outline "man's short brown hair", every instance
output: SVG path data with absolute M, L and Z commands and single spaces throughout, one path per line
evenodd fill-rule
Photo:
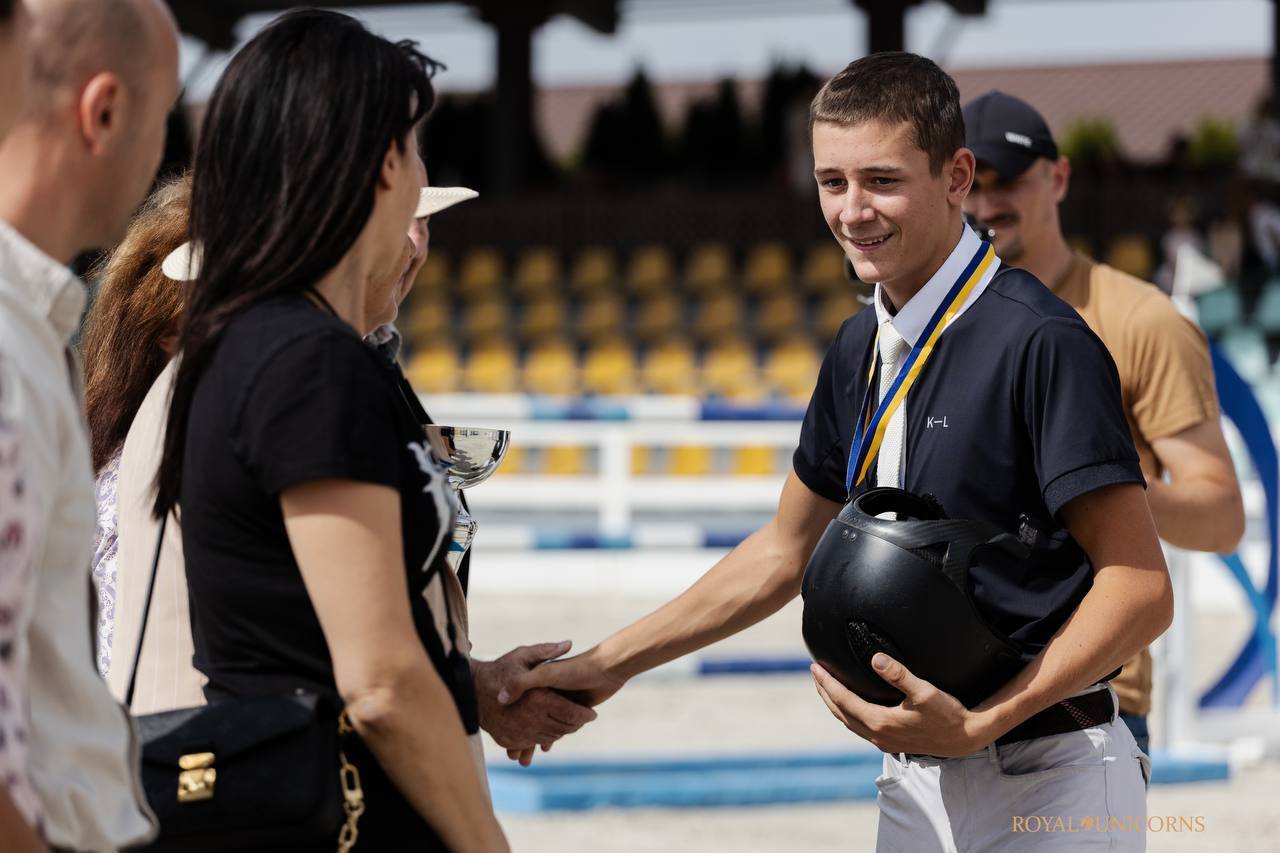
M 866 56 L 851 63 L 825 83 L 812 102 L 810 112 L 810 128 L 819 121 L 847 126 L 872 121 L 893 123 L 910 122 L 915 144 L 928 155 L 931 173 L 939 174 L 945 161 L 965 145 L 965 133 L 957 86 L 952 78 L 931 60 L 915 54 L 902 52 L 886 52 Z

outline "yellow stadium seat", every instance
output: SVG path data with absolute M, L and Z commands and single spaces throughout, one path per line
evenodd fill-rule
M 523 448 L 517 445 L 510 445 L 502 462 L 493 476 L 517 474 L 523 473 L 526 465 L 526 454 Z
M 734 293 L 726 292 L 705 297 L 698 305 L 693 325 L 693 331 L 695 338 L 701 341 L 718 341 L 729 335 L 739 335 L 744 329 L 744 312 L 741 298 Z
M 668 473 L 677 476 L 706 476 L 712 473 L 713 465 L 713 448 L 705 446 L 676 446 L 671 449 L 668 460 Z
M 434 294 L 421 294 L 413 299 L 404 328 L 411 341 L 420 344 L 449 333 L 451 329 L 451 312 L 449 303 L 442 297 Z
M 762 476 L 774 474 L 777 455 L 776 448 L 769 446 L 747 446 L 735 448 L 732 454 L 731 469 L 733 474 L 741 476 Z
M 513 292 L 523 298 L 531 298 L 553 293 L 558 290 L 562 275 L 559 257 L 553 249 L 546 247 L 535 247 L 524 251 L 518 260 L 513 279 Z
M 449 263 L 447 254 L 431 249 L 415 280 L 415 292 L 438 294 L 448 290 L 450 279 Z
M 604 247 L 589 247 L 582 250 L 575 258 L 570 276 L 570 291 L 576 294 L 589 295 L 613 290 L 618 276 L 616 256 L 612 250 Z
M 815 330 L 819 340 L 824 346 L 832 340 L 844 321 L 855 314 L 865 306 L 856 297 L 853 290 L 849 288 L 831 293 L 822 302 L 816 315 Z
M 634 325 L 634 333 L 637 339 L 647 343 L 660 339 L 679 331 L 683 327 L 682 304 L 678 297 L 669 293 L 660 293 L 652 296 L 641 302 L 636 313 Z
M 625 320 L 625 309 L 623 303 L 615 297 L 607 295 L 601 295 L 588 302 L 582 307 L 576 326 L 578 336 L 583 340 L 589 342 L 615 338 L 622 333 Z
M 705 391 L 709 394 L 739 401 L 757 400 L 763 396 L 755 350 L 744 340 L 734 338 L 712 346 L 705 355 L 702 367 L 702 384 Z
M 463 333 L 467 341 L 475 343 L 479 339 L 505 335 L 510 325 L 507 303 L 498 297 L 490 297 L 473 304 L 466 308 L 463 317 Z
M 766 356 L 764 370 L 765 381 L 774 393 L 793 402 L 804 403 L 809 399 L 815 386 L 821 363 L 820 353 L 807 338 L 796 337 L 774 347 Z
M 697 364 L 694 352 L 687 342 L 678 338 L 671 338 L 650 349 L 642 362 L 642 381 L 647 390 L 659 394 L 690 395 L 697 393 Z
M 437 339 L 416 348 L 406 370 L 406 377 L 415 390 L 420 393 L 450 393 L 459 390 L 461 375 L 460 363 L 456 349 L 447 340 Z
M 843 289 L 848 283 L 844 273 L 844 253 L 833 240 L 827 240 L 813 245 L 807 256 L 802 276 L 804 292 L 820 295 Z
M 636 250 L 630 257 L 626 279 L 628 293 L 639 296 L 671 289 L 676 279 L 672 254 L 664 245 L 650 245 Z
M 571 346 L 565 341 L 550 341 L 534 348 L 528 355 L 524 369 L 524 389 L 532 393 L 546 395 L 575 395 L 578 391 L 578 370 L 576 354 Z
M 525 305 L 519 316 L 519 338 L 526 343 L 536 343 L 551 337 L 563 337 L 568 331 L 568 312 L 564 303 L 559 297 L 547 295 L 539 298 Z
M 514 350 L 507 344 L 501 341 L 492 341 L 474 349 L 467 359 L 464 369 L 464 383 L 467 390 L 484 393 L 512 393 L 518 389 L 520 375 L 518 361 Z
M 697 294 L 712 293 L 726 289 L 732 283 L 733 273 L 732 258 L 727 247 L 722 244 L 702 244 L 695 248 L 688 259 L 685 270 L 685 281 L 688 291 Z
M 1095 256 L 1093 245 L 1088 237 L 1081 235 L 1071 235 L 1066 238 L 1066 242 L 1071 249 L 1084 255 L 1091 258 Z
M 797 334 L 804 326 L 804 307 L 799 298 L 792 293 L 779 293 L 764 300 L 757 306 L 755 327 L 758 340 L 765 342 L 773 342 Z
M 588 350 L 583 362 L 582 381 L 583 389 L 590 393 L 605 395 L 622 395 L 635 393 L 636 387 L 636 360 L 633 348 L 625 341 L 614 340 L 601 343 Z
M 469 301 L 486 297 L 500 289 L 504 275 L 504 264 L 500 251 L 492 248 L 478 248 L 470 251 L 463 260 L 459 271 L 457 290 L 460 297 Z
M 550 475 L 563 476 L 575 476 L 583 473 L 586 466 L 586 449 L 580 446 L 564 445 L 556 445 L 545 449 L 543 460 L 543 473 Z
M 792 280 L 791 259 L 790 254 L 785 245 L 778 243 L 766 243 L 755 246 L 749 253 L 744 269 L 744 288 L 750 294 L 768 294 L 790 289 Z
M 1106 259 L 1108 265 L 1144 280 L 1150 280 L 1154 267 L 1154 258 L 1149 241 L 1141 235 L 1127 234 L 1116 237 L 1109 246 Z
M 652 474 L 652 453 L 649 447 L 636 445 L 632 447 L 631 458 L 631 474 L 637 476 L 644 476 Z

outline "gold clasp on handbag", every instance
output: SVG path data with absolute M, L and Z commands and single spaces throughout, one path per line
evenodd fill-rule
M 178 761 L 181 771 L 178 782 L 178 802 L 185 803 L 211 799 L 214 795 L 214 787 L 216 779 L 216 770 L 213 766 L 215 757 L 212 751 L 182 755 Z

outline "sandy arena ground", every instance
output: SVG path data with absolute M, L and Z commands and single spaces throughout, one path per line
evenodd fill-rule
M 657 674 L 636 681 L 602 707 L 600 719 L 537 759 L 631 756 L 712 755 L 739 752 L 850 749 L 853 736 L 831 718 L 806 676 L 694 679 Z M 668 853 L 761 851 L 765 853 L 814 849 L 873 851 L 877 811 L 871 801 L 833 804 L 750 808 L 611 810 L 530 816 L 500 815 L 515 850 L 529 853 L 579 851 L 661 851 Z M 1280 850 L 1279 763 L 1265 763 L 1246 768 L 1228 783 L 1158 786 L 1150 793 L 1149 814 L 1203 816 L 1204 831 L 1196 834 L 1147 834 L 1149 851 L 1222 851 L 1248 853 Z M 499 655 L 517 644 L 570 638 L 583 649 L 619 626 L 661 604 L 662 598 L 636 595 L 525 596 L 476 591 L 471 604 L 472 633 L 479 657 Z M 801 653 L 798 602 L 760 625 L 711 649 L 714 654 L 751 652 L 784 655 Z M 1241 617 L 1228 613 L 1198 617 L 1197 632 L 1203 647 L 1195 669 L 1206 676 L 1220 671 L 1248 626 Z M 506 757 L 488 742 L 493 760 Z

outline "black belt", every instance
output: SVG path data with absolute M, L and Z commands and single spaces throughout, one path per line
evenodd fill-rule
M 996 740 L 995 744 L 1001 746 L 1027 740 L 1081 730 L 1105 724 L 1113 719 L 1115 711 L 1111 691 L 1104 688 L 1084 695 L 1065 699 L 1030 717 Z

